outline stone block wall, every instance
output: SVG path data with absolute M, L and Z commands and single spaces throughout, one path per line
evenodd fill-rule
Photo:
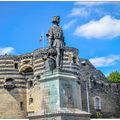
M 46 53 L 47 48 L 43 48 L 45 49 L 38 49 L 30 53 L 22 55 L 16 56 L 6 55 L 0 56 L 0 109 L 0 118 L 25 118 L 29 112 L 33 112 L 38 110 L 41 104 L 40 103 L 41 96 L 39 92 L 42 87 L 40 88 L 39 86 L 28 88 L 27 84 L 29 80 L 33 80 L 33 85 L 37 81 L 37 77 L 40 77 L 43 73 L 45 68 L 44 67 L 44 62 L 42 58 Z M 71 48 L 67 47 L 64 56 L 64 62 L 63 69 L 68 71 L 68 73 L 71 73 L 77 76 L 80 82 L 78 83 L 81 84 L 82 108 L 83 110 L 88 111 L 87 107 L 86 88 L 86 82 L 87 80 L 88 87 L 90 107 L 90 112 L 92 113 L 92 117 L 97 117 L 95 116 L 96 112 L 94 106 L 94 97 L 99 96 L 101 100 L 101 109 L 102 117 L 114 117 L 119 118 L 120 116 L 120 84 L 114 83 L 109 83 L 106 78 L 101 71 L 97 70 L 88 60 L 82 58 L 78 59 L 78 50 L 75 48 Z M 12 78 L 15 85 L 15 88 L 8 90 L 5 87 L 6 81 L 8 78 Z M 73 61 L 73 56 L 75 59 L 75 61 Z M 29 99 L 29 98 L 33 98 L 34 99 Z M 31 96 L 31 92 L 33 93 Z M 37 104 L 33 103 L 38 103 L 38 106 Z
M 16 89 L 9 91 L 8 91 L 5 89 L 0 89 L 0 118 L 4 119 L 7 118 L 7 119 L 10 118 L 26 118 L 27 113 L 26 112 L 26 90 L 21 89 L 17 89 L 16 87 Z
M 87 101 L 87 91 L 86 87 L 88 87 L 89 101 L 90 106 L 89 104 L 90 109 L 91 117 L 97 117 L 96 115 L 97 113 L 95 112 L 99 112 L 103 118 L 119 118 L 120 116 L 120 84 L 118 83 L 112 83 L 108 82 L 107 78 L 105 77 L 101 71 L 96 70 L 96 69 L 89 61 L 84 59 L 80 59 L 80 71 L 82 78 L 81 76 L 82 98 L 82 104 L 83 110 L 87 111 L 88 109 L 88 105 L 87 107 L 88 102 Z M 101 101 L 101 108 L 100 110 L 96 110 L 95 107 L 95 97 L 99 97 Z

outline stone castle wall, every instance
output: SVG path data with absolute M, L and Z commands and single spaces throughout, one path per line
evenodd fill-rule
M 0 103 L 0 118 L 24 118 L 26 117 L 28 112 L 30 112 L 38 110 L 39 99 L 39 86 L 35 88 L 28 89 L 29 87 L 29 81 L 30 81 L 34 78 L 40 77 L 40 76 L 44 71 L 44 65 L 43 56 L 46 55 L 46 50 L 48 49 L 40 49 L 36 50 L 32 53 L 24 54 L 19 56 L 3 55 L 0 56 L 0 98 L 1 96 Z M 69 69 L 69 66 L 68 66 L 72 60 L 72 56 L 76 56 L 76 62 L 77 60 L 78 53 L 77 49 L 69 48 L 67 48 L 64 59 L 64 65 L 65 65 L 64 69 L 68 69 L 70 73 L 72 71 L 78 67 Z M 31 97 L 36 98 L 34 97 L 38 97 L 38 101 L 34 101 L 35 104 L 29 104 L 29 100 Z
M 39 99 L 41 99 L 41 95 L 39 93 L 40 86 L 38 85 L 34 87 L 37 81 L 41 76 L 45 70 L 44 65 L 43 57 L 47 52 L 47 48 L 43 48 L 45 49 L 38 49 L 34 51 L 31 53 L 26 54 L 17 56 L 6 55 L 0 56 L 0 98 L 1 96 L 0 103 L 0 118 L 25 118 L 29 112 L 30 113 L 31 113 L 38 110 L 40 105 Z M 79 84 L 81 84 L 82 98 L 82 106 L 83 110 L 87 111 L 87 107 L 86 88 L 86 81 L 87 81 L 89 88 L 90 108 L 90 112 L 91 112 L 93 117 L 94 117 L 96 112 L 94 108 L 94 97 L 98 95 L 101 99 L 101 111 L 103 115 L 103 117 L 119 117 L 120 105 L 119 98 L 120 100 L 120 87 L 118 84 L 108 83 L 106 78 L 102 73 L 101 71 L 95 69 L 95 68 L 88 60 L 80 58 L 79 60 L 78 55 L 78 50 L 74 48 L 67 47 L 64 56 L 64 61 L 63 70 L 76 75 L 80 81 Z
M 18 69 L 15 68 L 15 64 L 18 63 L 18 59 L 17 58 L 13 56 L 6 55 L 4 56 L 0 56 L 0 118 L 25 118 L 27 114 L 26 105 L 26 82 L 27 82 L 24 76 L 19 74 L 19 73 Z
M 100 112 L 102 116 L 102 117 L 107 118 L 119 118 L 120 116 L 120 101 L 119 103 L 120 97 L 120 84 L 118 83 L 112 83 L 108 82 L 106 78 L 101 71 L 97 70 L 96 69 L 89 61 L 84 59 L 80 59 L 80 72 L 83 78 L 81 82 L 82 90 L 82 96 L 83 110 L 87 111 L 88 110 L 87 101 L 87 93 L 86 86 L 88 87 L 89 99 L 89 103 L 90 111 L 92 114 L 91 118 L 92 117 L 96 117 L 96 112 Z M 99 97 L 101 101 L 101 108 L 100 110 L 96 110 L 95 107 L 95 97 Z

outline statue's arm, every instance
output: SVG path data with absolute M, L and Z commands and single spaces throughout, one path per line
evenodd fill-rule
M 48 47 L 51 48 L 53 43 L 53 32 L 51 27 L 48 31 L 48 33 L 46 34 L 48 42 Z
M 63 31 L 62 30 L 63 38 L 63 45 L 66 46 L 64 35 Z

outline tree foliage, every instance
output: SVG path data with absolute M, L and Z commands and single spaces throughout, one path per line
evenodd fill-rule
M 116 71 L 114 71 L 110 73 L 107 78 L 108 78 L 109 81 L 114 82 L 120 82 L 120 72 Z

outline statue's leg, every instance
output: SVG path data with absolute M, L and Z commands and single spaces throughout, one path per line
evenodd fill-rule
M 57 53 L 56 62 L 56 68 L 60 69 L 58 68 L 60 68 L 60 62 L 61 61 L 60 57 L 61 59 L 60 55 L 61 57 L 60 52 L 60 48 L 57 47 L 56 49 Z
M 60 57 L 61 61 L 61 69 L 63 67 L 63 63 L 64 53 L 63 49 L 61 49 L 61 57 L 60 55 L 61 59 Z
M 53 44 L 53 40 L 49 39 L 48 42 L 48 47 L 51 48 Z

